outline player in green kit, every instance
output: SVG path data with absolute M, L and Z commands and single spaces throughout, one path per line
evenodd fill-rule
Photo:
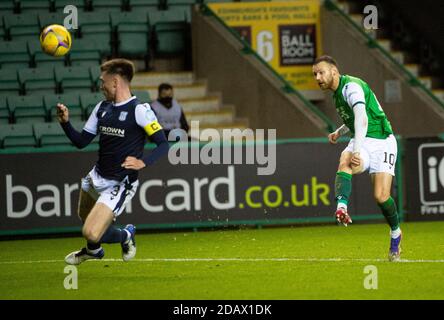
M 359 78 L 340 74 L 335 60 L 329 56 L 321 56 L 314 61 L 313 68 L 313 76 L 322 90 L 330 90 L 334 92 L 333 97 L 336 109 L 344 124 L 328 136 L 330 143 L 335 144 L 340 136 L 350 132 L 353 137 L 341 155 L 335 181 L 335 198 L 337 202 L 337 210 L 335 214 L 337 221 L 347 226 L 352 221 L 347 211 L 347 207 L 351 193 L 352 175 L 361 173 L 368 170 L 372 180 L 374 197 L 391 229 L 390 238 L 389 261 L 400 261 L 400 243 L 402 237 L 399 218 L 395 202 L 390 195 L 393 177 L 395 173 L 395 164 L 397 156 L 397 144 L 390 124 L 375 95 L 367 84 Z

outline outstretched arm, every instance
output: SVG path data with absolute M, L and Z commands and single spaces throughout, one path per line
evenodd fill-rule
M 71 124 L 69 121 L 69 112 L 68 108 L 64 105 L 59 103 L 57 106 L 57 116 L 62 128 L 67 136 L 70 140 L 76 147 L 80 149 L 86 147 L 94 139 L 95 135 L 84 130 L 82 132 L 78 132 Z

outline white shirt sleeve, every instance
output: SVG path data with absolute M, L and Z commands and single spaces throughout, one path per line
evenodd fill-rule
M 140 127 L 144 128 L 148 125 L 158 121 L 156 116 L 154 112 L 148 103 L 143 103 L 145 104 L 140 104 L 136 106 L 135 113 L 135 118 L 137 123 Z
M 368 119 L 366 111 L 366 106 L 362 103 L 357 103 L 353 109 L 354 115 L 354 124 L 355 132 L 353 152 L 354 153 L 360 152 L 362 144 L 367 133 L 368 125 Z
M 343 93 L 344 98 L 347 103 L 352 109 L 358 104 L 364 104 L 365 106 L 365 96 L 364 92 L 362 88 L 359 84 L 352 82 L 345 85 L 342 93 Z
M 99 102 L 95 107 L 89 117 L 83 129 L 84 130 L 92 134 L 97 135 L 97 127 L 98 123 L 97 112 L 102 102 Z

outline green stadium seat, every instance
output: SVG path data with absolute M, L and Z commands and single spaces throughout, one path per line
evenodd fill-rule
M 142 102 L 146 102 L 150 103 L 152 100 L 151 98 L 148 90 L 133 90 L 132 93 L 134 95 L 138 98 L 138 100 Z
M 100 66 L 98 65 L 96 66 L 90 66 L 89 68 L 91 76 L 91 78 L 96 90 L 99 90 L 100 88 L 100 74 L 101 76 Z
M 100 102 L 104 100 L 104 97 L 102 93 L 97 92 L 95 93 L 89 93 L 81 94 L 80 98 L 81 106 L 85 113 L 85 119 L 88 119 L 92 111 L 96 105 Z
M 22 13 L 26 13 L 33 12 L 31 13 L 49 12 L 51 8 L 51 1 L 49 0 L 20 0 L 20 12 Z
M 0 124 L 8 124 L 10 121 L 10 114 L 7 102 L 7 96 L 0 96 Z
M 12 15 L 8 15 L 4 17 L 5 28 L 9 37 L 13 40 L 26 40 L 33 39 L 40 34 L 40 30 L 38 18 L 37 14 L 33 13 L 23 13 L 25 14 Z
M 58 145 L 71 145 L 71 141 L 69 139 L 66 135 L 61 126 L 59 122 L 55 123 L 36 123 L 33 125 L 38 147 L 42 147 Z
M 69 54 L 69 58 L 72 66 L 95 66 L 100 65 L 101 61 L 101 48 L 100 44 L 86 40 L 82 39 L 76 39 L 73 43 Z
M 52 121 L 57 121 L 56 108 L 57 103 L 62 103 L 69 108 L 69 114 L 70 120 L 81 121 L 84 113 L 81 106 L 80 102 L 80 98 L 78 93 L 66 93 L 68 94 L 50 95 L 44 95 L 44 103 L 47 113 Z
M 182 53 L 186 50 L 187 40 L 188 30 L 189 32 L 188 24 L 184 22 L 173 22 L 169 23 L 160 23 L 156 24 L 155 28 L 156 40 L 156 47 L 155 52 L 158 54 L 177 54 Z
M 27 96 L 14 96 L 8 97 L 8 106 L 10 111 L 13 115 L 13 119 L 18 123 L 44 122 L 47 118 L 47 112 L 44 104 L 42 95 L 29 95 Z
M 27 42 L 22 40 L 16 41 L 4 41 L 0 42 L 0 65 L 2 69 L 7 68 L 17 69 L 18 68 L 29 68 L 30 57 L 28 53 Z
M 8 70 L 0 69 L 0 94 L 10 94 L 17 95 L 19 94 L 21 89 L 21 85 L 20 85 L 17 72 L 12 72 L 12 70 Z
M 57 87 L 55 80 L 54 73 L 54 69 L 50 68 L 30 68 L 28 69 L 23 69 L 19 70 L 19 79 L 20 83 L 23 87 L 26 94 L 32 93 L 37 91 L 41 92 L 45 89 L 46 93 L 56 93 Z
M 116 31 L 118 39 L 118 54 L 122 56 L 135 57 L 140 57 L 149 60 L 150 38 L 150 28 L 148 22 L 148 17 L 146 11 L 142 11 L 138 12 L 133 12 L 111 13 L 111 22 L 113 27 Z
M 92 2 L 92 10 L 95 12 L 104 12 L 108 13 L 113 12 L 121 12 L 123 8 L 124 3 L 122 3 L 126 0 L 91 0 Z
M 102 48 L 102 52 L 107 55 L 110 55 L 112 51 L 111 43 L 112 35 L 112 30 L 109 13 L 105 12 L 86 12 L 79 15 L 79 22 L 81 38 L 92 43 L 94 42 L 99 43 Z
M 65 15 L 62 10 L 57 12 L 56 12 L 39 13 L 38 17 L 39 23 L 40 28 L 42 29 L 50 25 L 55 24 L 63 25 L 64 19 L 65 19 Z
M 165 11 L 153 10 L 148 12 L 148 14 L 149 22 L 152 27 L 157 25 L 158 24 L 166 24 L 174 22 L 186 22 L 186 16 L 184 11 L 180 9 L 174 8 Z
M 129 7 L 132 12 L 138 12 L 150 10 L 161 9 L 162 7 L 162 2 L 165 2 L 165 0 L 129 0 Z
M 37 39 L 28 41 L 28 46 L 29 54 L 31 55 L 33 63 L 37 68 L 46 68 L 50 69 L 56 66 L 65 66 L 66 62 L 64 61 L 66 60 L 64 56 L 58 57 L 51 56 L 43 52 L 41 48 L 40 41 Z
M 169 9 L 176 9 L 184 11 L 186 18 L 186 22 L 191 22 L 191 14 L 192 6 L 197 3 L 198 3 L 198 0 L 167 0 L 167 4 Z
M 8 0 L 10 1 L 0 1 L 0 12 L 3 13 L 8 14 L 12 14 L 14 9 L 14 4 L 13 0 Z
M 32 126 L 29 124 L 11 124 L 7 125 L 0 125 L 0 148 L 24 147 L 28 148 L 29 147 L 34 147 L 36 144 Z
M 183 53 L 186 49 L 187 38 L 189 33 L 189 25 L 187 22 L 187 17 L 184 10 L 182 9 L 173 8 L 166 11 L 149 11 L 149 24 L 154 27 L 155 41 L 156 42 L 155 51 L 158 54 L 174 54 Z
M 63 12 L 63 9 L 68 5 L 74 5 L 76 8 L 77 6 L 78 11 L 84 11 L 85 9 L 85 0 L 54 0 L 54 5 L 56 13 L 57 12 Z
M 55 68 L 55 72 L 56 80 L 63 93 L 69 93 L 67 92 L 77 91 L 90 92 L 95 90 L 95 83 L 93 82 L 90 70 L 88 67 L 73 67 Z

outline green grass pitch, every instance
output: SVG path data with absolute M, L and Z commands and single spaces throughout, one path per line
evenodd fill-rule
M 104 245 L 105 259 L 100 261 L 88 261 L 77 267 L 78 273 L 78 290 L 66 290 L 63 285 L 65 277 L 63 259 L 66 254 L 83 246 L 84 242 L 81 238 L 69 238 L 37 240 L 0 241 L 0 299 L 7 299 L 241 299 L 444 299 L 444 222 L 403 223 L 402 262 L 392 263 L 386 261 L 389 243 L 389 230 L 385 224 L 352 225 L 347 228 L 336 226 L 321 226 L 182 232 L 138 234 L 136 238 L 138 251 L 135 260 L 126 263 L 121 260 L 120 245 Z M 369 264 L 377 267 L 377 289 L 365 289 L 364 282 L 368 274 L 363 271 Z

